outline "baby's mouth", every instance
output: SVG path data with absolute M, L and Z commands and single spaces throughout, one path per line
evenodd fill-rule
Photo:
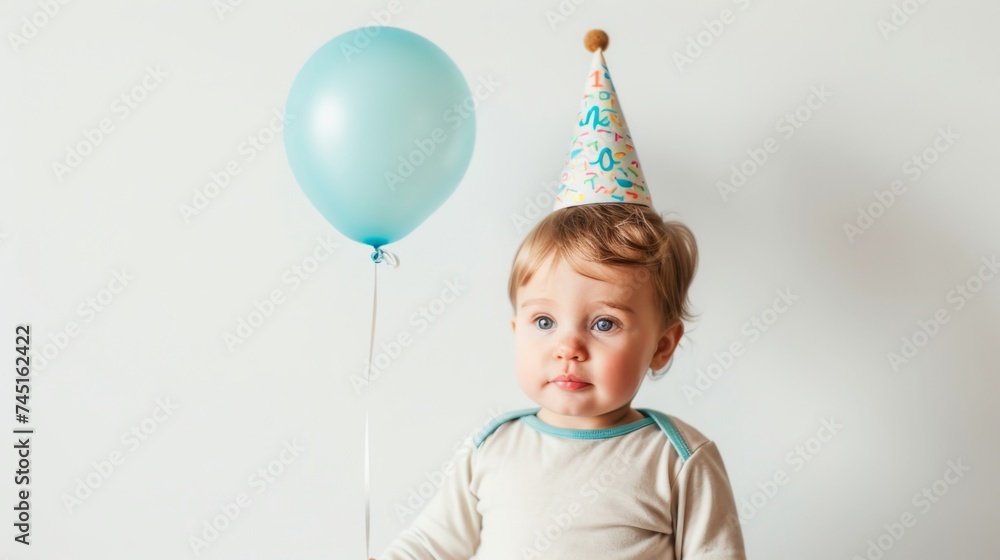
M 562 375 L 551 382 L 560 388 L 565 390 L 574 391 L 585 389 L 593 385 L 581 379 L 571 375 Z

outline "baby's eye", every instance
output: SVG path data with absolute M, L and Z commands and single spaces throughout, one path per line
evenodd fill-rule
M 550 318 L 543 316 L 536 318 L 535 322 L 536 326 L 537 326 L 543 330 L 548 330 L 548 327 L 544 326 L 546 324 L 551 324 L 552 322 Z
M 605 318 L 600 318 L 595 324 L 600 332 L 609 332 L 614 328 L 615 324 L 612 320 Z M 599 325 L 603 325 L 607 328 L 603 328 Z

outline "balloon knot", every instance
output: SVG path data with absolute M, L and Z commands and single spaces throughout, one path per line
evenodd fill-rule
M 375 247 L 371 257 L 372 261 L 377 264 L 385 262 L 393 268 L 398 268 L 399 258 L 394 254 L 379 247 Z

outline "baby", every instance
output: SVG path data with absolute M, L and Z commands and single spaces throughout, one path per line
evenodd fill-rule
M 698 262 L 694 234 L 680 222 L 665 222 L 650 205 L 602 203 L 569 206 L 552 212 L 534 227 L 516 252 L 509 280 L 518 385 L 539 407 L 506 413 L 485 426 L 471 445 L 460 448 L 439 491 L 381 556 L 379 560 L 426 560 L 601 559 L 679 559 L 745 560 L 744 543 L 732 491 L 719 449 L 713 441 L 674 415 L 630 406 L 648 370 L 664 369 L 683 334 L 685 320 L 690 320 L 687 295 Z
M 528 233 L 516 253 L 508 284 L 518 384 L 539 407 L 507 413 L 493 420 L 474 439 L 472 446 L 459 447 L 440 490 L 379 558 L 383 560 L 506 560 L 543 558 L 563 560 L 745 560 L 744 542 L 732 491 L 720 452 L 713 441 L 674 415 L 630 406 L 647 372 L 667 366 L 690 318 L 687 295 L 697 264 L 697 249 L 693 233 L 680 222 L 665 222 L 655 210 L 603 53 L 609 41 L 603 30 L 590 30 L 583 42 L 593 55 L 554 209 Z

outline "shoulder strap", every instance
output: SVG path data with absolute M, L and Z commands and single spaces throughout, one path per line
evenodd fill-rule
M 686 461 L 690 457 L 691 452 L 687 444 L 668 415 L 652 409 L 640 408 L 639 410 L 651 417 L 666 435 L 675 449 L 682 459 Z
M 521 417 L 533 414 L 540 410 L 540 408 L 530 408 L 512 411 L 500 415 L 495 418 L 476 435 L 474 441 L 475 447 L 478 448 L 480 444 L 503 424 L 509 421 L 517 419 Z

